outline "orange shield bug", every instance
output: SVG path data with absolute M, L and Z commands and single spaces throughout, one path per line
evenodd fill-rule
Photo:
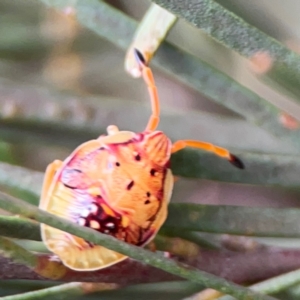
M 238 168 L 243 168 L 242 162 L 227 150 L 202 141 L 186 140 L 180 140 L 172 144 L 169 138 L 162 132 L 156 130 L 159 122 L 160 107 L 159 100 L 152 73 L 140 52 L 135 49 L 134 53 L 141 70 L 145 82 L 149 90 L 152 108 L 152 113 L 145 131 L 140 133 L 125 131 L 119 131 L 117 127 L 112 125 L 107 128 L 107 135 L 80 145 L 65 161 L 55 161 L 49 165 L 46 171 L 40 203 L 40 208 L 53 214 L 67 219 L 80 225 L 89 227 L 102 233 L 107 234 L 134 245 L 144 246 L 152 240 L 166 219 L 168 205 L 172 192 L 174 179 L 170 167 L 170 155 L 186 147 L 193 147 L 212 152 L 219 156 L 228 160 Z M 72 269 L 80 271 L 88 271 L 101 269 L 117 263 L 125 259 L 124 255 L 108 249 L 46 225 L 41 225 L 42 238 L 49 250 L 56 254 L 65 265 Z

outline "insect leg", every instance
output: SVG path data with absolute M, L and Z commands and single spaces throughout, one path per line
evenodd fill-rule
M 143 78 L 148 88 L 149 93 L 151 102 L 152 110 L 152 114 L 148 122 L 146 129 L 146 131 L 151 131 L 155 130 L 159 123 L 160 107 L 158 94 L 153 75 L 151 69 L 147 66 L 144 58 L 142 54 L 136 49 L 134 49 L 134 53 L 137 61 L 138 62 L 142 72 Z
M 227 149 L 222 148 L 209 143 L 200 141 L 192 140 L 179 140 L 172 145 L 172 149 L 171 152 L 174 153 L 186 147 L 190 147 L 200 149 L 207 151 L 212 152 L 216 155 L 226 159 L 232 164 L 238 168 L 243 169 L 244 169 L 244 165 L 240 159 L 234 155 L 230 153 Z
M 55 160 L 50 164 L 48 166 L 45 173 L 42 190 L 41 196 L 41 200 L 40 205 L 44 202 L 47 196 L 48 191 L 52 182 L 54 176 L 56 172 L 61 166 L 63 163 L 63 162 L 59 160 Z

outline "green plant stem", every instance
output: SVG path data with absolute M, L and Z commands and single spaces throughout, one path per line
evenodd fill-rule
M 299 188 L 300 184 L 299 174 L 300 166 L 299 155 L 287 155 L 264 153 L 255 153 L 237 150 L 233 152 L 236 155 L 245 163 L 245 169 L 241 171 L 240 169 L 234 168 L 225 160 L 220 159 L 209 153 L 192 149 L 185 149 L 172 155 L 171 160 L 171 167 L 174 174 L 183 177 L 205 179 L 238 183 L 244 183 L 256 185 L 275 186 Z
M 28 300 L 41 299 L 45 300 L 62 299 L 73 299 L 86 294 L 92 293 L 96 291 L 101 291 L 115 289 L 118 287 L 116 284 L 91 283 L 90 283 L 72 282 L 73 283 L 68 283 L 35 291 L 29 292 L 24 293 L 11 296 L 7 296 L 0 299 L 11 300 Z
M 83 294 L 83 291 L 80 287 L 81 283 L 73 282 L 75 283 L 69 283 L 57 286 L 46 288 L 40 290 L 29 292 L 25 292 L 25 293 L 2 297 L 1 299 L 6 300 L 17 300 L 50 299 L 48 300 L 57 299 L 73 299 Z
M 240 235 L 274 237 L 300 237 L 300 210 L 295 208 L 287 209 L 289 208 L 282 209 L 254 207 L 224 206 L 190 204 L 172 203 L 169 207 L 169 215 L 164 225 L 164 228 L 174 230 L 178 229 L 182 230 L 201 231 L 217 233 L 224 233 Z
M 252 299 L 258 300 L 275 299 L 268 296 L 260 295 L 243 287 L 229 282 L 216 276 L 207 273 L 178 263 L 170 259 L 165 258 L 158 254 L 147 251 L 136 246 L 130 245 L 105 234 L 101 234 L 89 228 L 79 226 L 66 220 L 59 218 L 44 211 L 40 210 L 36 207 L 21 201 L 3 193 L 0 193 L 0 207 L 16 214 L 22 214 L 23 216 L 31 218 L 48 225 L 70 233 L 96 244 L 97 245 L 101 245 L 108 248 L 163 270 L 175 275 L 182 277 L 196 283 L 202 284 L 220 291 L 225 294 L 229 294 L 241 300 L 248 300 Z
M 149 297 L 154 299 L 157 293 L 168 293 L 169 298 L 176 295 L 176 299 L 179 292 L 180 295 L 187 295 L 191 293 L 199 291 L 202 287 L 198 285 L 187 281 L 186 282 L 180 281 L 174 282 L 168 282 L 154 283 L 140 284 L 127 286 L 123 288 L 115 289 L 107 284 L 105 285 L 102 284 L 103 287 L 101 291 L 98 291 L 94 294 L 90 294 L 86 296 L 79 297 L 79 299 L 92 299 L 94 300 L 105 299 L 106 297 L 116 299 L 141 299 Z M 28 289 L 32 286 L 34 287 L 40 285 L 46 285 L 45 282 L 34 282 L 32 285 L 30 282 L 26 281 L 23 282 L 17 281 L 18 285 L 21 284 L 22 287 Z M 53 294 L 51 300 L 59 298 L 60 294 L 60 289 L 49 291 Z M 16 284 L 16 280 L 8 283 L 14 288 Z M 36 292 L 31 294 L 31 296 L 38 297 L 40 295 Z M 60 299 L 67 299 L 64 293 L 62 293 Z M 48 299 L 46 298 L 27 298 L 30 299 Z M 68 286 L 64 285 L 64 288 L 67 292 Z M 45 293 L 41 291 L 41 296 L 44 296 Z M 20 298 L 13 298 L 10 300 L 15 300 Z M 23 295 L 15 295 L 18 297 Z M 4 298 L 5 300 L 10 299 L 8 298 Z M 73 288 L 76 288 L 75 284 Z M 71 285 L 69 289 L 72 289 Z
M 255 284 L 250 287 L 252 290 L 267 294 L 274 294 L 284 290 L 296 284 L 300 284 L 300 270 L 296 270 L 296 271 L 289 272 L 269 279 Z
M 188 2 L 177 0 L 152 0 L 154 2 L 196 26 L 204 31 L 209 35 L 213 37 L 218 41 L 246 57 L 250 57 L 257 52 L 261 50 L 267 50 L 277 59 L 287 64 L 289 68 L 293 69 L 295 68 L 300 74 L 300 56 L 289 50 L 277 41 L 254 27 L 248 24 L 243 20 L 213 0 L 193 0 Z
M 25 239 L 38 241 L 42 240 L 39 232 L 39 224 L 30 220 L 22 218 L 23 217 L 10 216 L 6 216 L 0 215 L 0 235 L 15 238 Z
M 33 254 L 20 246 L 11 241 L 10 240 L 0 236 L 0 252 L 1 256 L 3 256 L 12 260 L 16 263 L 20 263 L 25 265 L 31 268 L 34 268 L 37 264 L 37 257 Z
M 261 98 L 257 95 L 205 63 L 168 43 L 163 43 L 153 61 L 154 65 L 177 78 L 180 81 L 190 86 L 220 104 L 223 105 L 244 117 L 249 121 L 263 128 L 273 135 L 280 138 L 287 143 L 292 143 L 299 151 L 300 147 L 300 130 L 293 131 L 286 128 L 280 123 L 281 110 L 275 106 Z M 100 36 L 107 39 L 125 51 L 130 44 L 135 31 L 137 27 L 137 22 L 102 1 L 94 0 L 78 0 L 73 3 L 77 18 L 80 23 L 95 32 Z M 71 4 L 68 0 L 39 0 L 49 6 L 62 9 Z
M 285 291 L 286 292 L 286 296 L 290 298 L 285 298 L 287 299 L 291 298 L 292 299 L 296 299 L 296 300 L 300 298 L 300 284 L 296 284 Z
M 254 291 L 256 291 L 265 294 L 273 294 L 278 293 L 285 290 L 290 287 L 300 283 L 300 270 L 296 270 L 291 272 L 280 275 L 266 280 L 250 286 L 249 288 Z M 220 298 L 217 299 L 220 300 L 231 300 L 235 299 L 230 296 L 224 296 Z
M 270 77 L 285 88 L 290 92 L 294 92 L 295 100 L 299 100 L 300 88 L 299 90 L 300 72 L 300 56 L 284 46 L 279 42 L 256 28 L 248 24 L 242 19 L 213 0 L 194 0 L 190 1 L 170 0 L 152 0 L 154 2 L 195 26 L 199 28 L 222 44 L 235 51 L 247 58 L 252 58 L 256 53 L 265 52 L 269 54 L 273 61 L 271 72 L 269 72 Z

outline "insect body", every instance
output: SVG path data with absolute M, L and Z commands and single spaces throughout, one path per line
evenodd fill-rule
M 87 142 L 81 145 L 63 162 L 56 160 L 47 167 L 39 208 L 83 226 L 89 227 L 102 233 L 107 234 L 134 245 L 143 246 L 151 241 L 165 221 L 174 181 L 170 167 L 170 155 L 188 146 L 210 151 L 226 159 L 239 168 L 243 168 L 242 162 L 225 149 L 204 142 L 191 140 L 181 140 L 174 143 L 162 132 L 156 130 L 159 120 L 159 101 L 151 69 L 146 66 L 143 56 L 139 51 L 135 50 L 135 55 L 149 90 L 152 106 L 152 113 L 145 131 L 140 133 L 125 131 L 119 131 L 117 127 L 112 125 L 107 128 L 107 135 Z M 41 228 L 43 240 L 50 251 L 56 254 L 67 267 L 80 271 L 96 270 L 110 266 L 125 259 L 124 255 L 108 249 L 46 225 L 42 224 Z

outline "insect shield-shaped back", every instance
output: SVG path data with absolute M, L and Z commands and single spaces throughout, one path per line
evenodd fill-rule
M 111 142 L 111 138 L 105 137 L 85 143 L 76 149 L 65 162 L 61 164 L 54 175 L 50 171 L 46 173 L 43 194 L 40 204 L 42 209 L 83 226 L 89 227 L 102 233 L 110 235 L 132 244 L 143 246 L 153 238 L 165 220 L 167 213 L 167 205 L 170 199 L 173 185 L 173 178 L 168 166 L 171 143 L 167 137 L 161 132 L 152 132 L 148 133 L 134 134 L 126 141 L 118 142 Z M 126 258 L 124 255 L 86 241 L 70 234 L 42 224 L 42 237 L 48 248 L 58 256 L 66 266 L 79 271 L 95 270 L 107 267 Z
M 114 208 L 124 216 L 128 217 L 130 221 L 126 231 L 126 241 L 133 244 L 142 246 L 149 242 L 155 235 L 165 221 L 167 214 L 167 206 L 170 199 L 173 186 L 173 177 L 169 165 L 171 146 L 171 141 L 161 131 L 137 133 L 128 143 L 121 144 L 117 146 L 115 158 L 118 157 L 119 168 L 115 170 L 109 190 L 114 191 L 118 189 L 118 197 L 114 196 L 111 197 L 111 203 Z M 117 182 L 118 178 L 122 178 L 123 182 Z

